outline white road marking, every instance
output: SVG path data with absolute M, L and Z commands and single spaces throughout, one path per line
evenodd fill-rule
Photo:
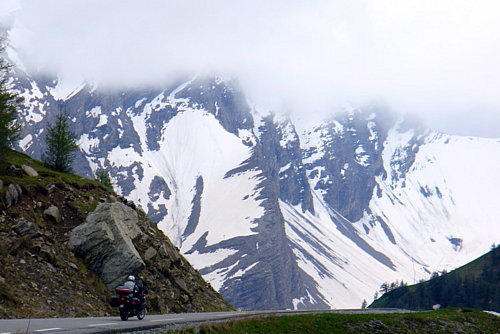
M 167 321 L 182 320 L 186 319 L 184 318 L 168 318 L 166 319 L 160 319 L 150 320 L 150 322 L 154 322 Z
M 0 332 L 0 334 L 13 334 L 10 332 Z
M 46 328 L 48 329 L 43 329 L 35 330 L 35 332 L 44 332 L 48 331 L 59 330 L 63 328 Z
M 92 324 L 88 325 L 89 327 L 104 326 L 112 325 L 116 325 L 118 323 L 101 323 L 97 324 Z

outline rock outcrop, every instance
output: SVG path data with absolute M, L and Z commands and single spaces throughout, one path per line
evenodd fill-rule
M 128 275 L 132 274 L 136 274 L 146 265 L 133 244 L 132 240 L 140 235 L 141 231 L 138 226 L 138 217 L 136 212 L 132 209 L 121 203 L 105 203 L 98 206 L 87 218 L 85 223 L 76 227 L 70 234 L 69 245 L 75 252 L 77 256 L 81 257 L 92 270 L 98 274 L 107 286 L 111 289 L 123 282 Z
M 6 168 L 0 167 L 0 178 L 3 184 L 0 188 L 0 200 L 5 202 L 7 191 L 14 205 L 4 206 L 0 211 L 0 318 L 102 316 L 117 315 L 118 310 L 111 308 L 108 302 L 115 284 L 121 284 L 122 278 L 132 272 L 145 281 L 149 288 L 148 309 L 152 312 L 165 313 L 174 312 L 223 311 L 233 309 L 179 253 L 169 240 L 146 215 L 131 202 L 117 195 L 97 182 L 75 175 L 53 172 L 38 162 L 20 153 L 11 152 L 12 160 L 7 155 Z M 37 178 L 30 177 L 20 168 L 21 164 L 29 165 L 40 172 Z

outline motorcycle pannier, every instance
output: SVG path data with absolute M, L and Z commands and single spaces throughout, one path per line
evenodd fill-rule
M 118 307 L 120 304 L 120 297 L 118 296 L 112 296 L 109 301 L 110 305 L 113 307 Z

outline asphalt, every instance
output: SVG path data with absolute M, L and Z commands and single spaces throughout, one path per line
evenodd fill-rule
M 131 332 L 159 328 L 172 328 L 196 326 L 203 323 L 219 321 L 226 321 L 251 317 L 263 316 L 320 313 L 407 313 L 412 311 L 397 309 L 361 309 L 339 310 L 334 310 L 281 311 L 257 311 L 223 312 L 191 313 L 156 315 L 147 315 L 142 321 L 135 318 L 131 318 L 126 321 L 122 321 L 119 316 L 113 317 L 60 318 L 40 319 L 16 319 L 0 320 L 0 334 L 38 334 L 42 333 L 55 334 L 60 333 L 83 334 L 98 333 L 102 334 L 121 333 Z

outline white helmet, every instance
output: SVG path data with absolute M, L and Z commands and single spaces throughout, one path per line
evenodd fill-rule
M 128 280 L 131 281 L 135 281 L 135 276 L 131 275 L 129 277 L 128 275 Z

